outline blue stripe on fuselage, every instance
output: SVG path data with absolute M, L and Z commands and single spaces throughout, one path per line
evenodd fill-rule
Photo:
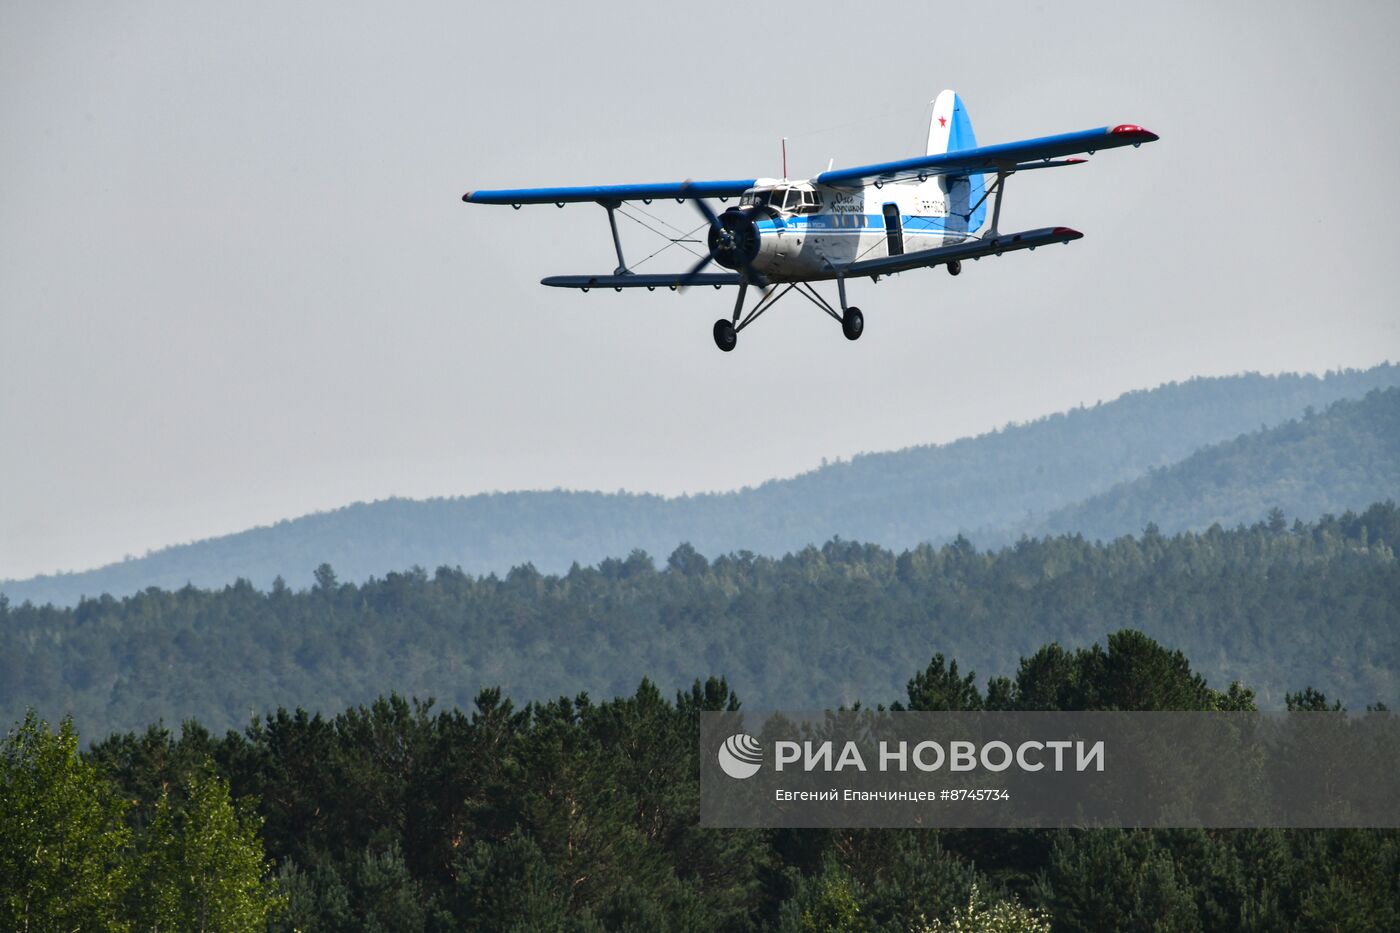
M 885 219 L 883 214 L 832 214 L 807 217 L 795 217 L 785 221 L 781 228 L 771 219 L 757 221 L 758 230 L 775 232 L 780 229 L 789 232 L 805 231 L 811 233 L 845 233 L 885 229 Z M 946 232 L 965 233 L 964 229 L 953 229 L 948 226 L 950 218 L 961 222 L 962 218 L 945 215 L 901 215 L 900 220 L 904 233 L 941 233 Z M 860 218 L 864 223 L 854 224 L 838 223 L 834 221 Z

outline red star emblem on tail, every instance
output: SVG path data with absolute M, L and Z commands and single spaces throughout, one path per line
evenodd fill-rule
M 938 119 L 940 127 L 945 127 L 947 122 L 946 118 L 943 116 L 939 116 Z

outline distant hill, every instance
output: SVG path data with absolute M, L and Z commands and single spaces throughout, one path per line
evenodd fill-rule
M 31 705 L 52 721 L 71 711 L 91 736 L 192 716 L 216 731 L 247 724 L 250 713 L 276 703 L 332 712 L 392 690 L 466 708 L 483 687 L 498 686 L 518 702 L 588 692 L 593 698 L 620 695 L 650 676 L 667 693 L 708 675 L 725 676 L 750 709 L 804 709 L 898 696 L 914 666 L 938 651 L 986 677 L 1015 673 L 1017 660 L 1047 643 L 1084 647 L 1128 626 L 1187 651 L 1196 670 L 1221 689 L 1237 678 L 1256 689 L 1263 708 L 1282 708 L 1285 693 L 1311 686 L 1352 706 L 1400 702 L 1400 509 L 1389 503 L 1294 529 L 1264 524 L 1171 536 L 1152 533 L 1095 545 L 1077 536 L 1029 539 L 997 552 L 980 551 L 964 540 L 900 552 L 842 540 L 777 558 L 731 555 L 709 560 L 685 545 L 660 566 L 641 554 L 551 576 L 526 567 L 483 579 L 454 571 L 391 573 L 363 584 L 341 583 L 324 571 L 313 589 L 259 592 L 246 582 L 213 590 L 150 590 L 128 598 L 86 600 L 74 609 L 0 604 L 0 721 L 15 721 Z
M 1371 502 L 1400 497 L 1400 388 L 1373 391 L 1361 400 L 1340 400 L 1321 413 L 1309 412 L 1302 418 L 1205 448 L 1175 465 L 1159 469 L 1051 515 L 1034 530 L 1040 533 L 1079 532 L 1091 538 L 1110 538 L 1154 523 L 1164 532 L 1205 529 L 1216 522 L 1226 527 L 1250 522 L 1274 508 L 1290 516 L 1312 516 L 1360 508 Z
M 1326 377 L 1250 374 L 1173 383 L 956 442 L 867 455 L 735 492 L 668 498 L 651 495 L 561 491 L 500 493 L 423 501 L 399 499 L 363 503 L 164 550 L 90 571 L 0 583 L 10 600 L 71 605 L 82 595 L 135 593 L 147 587 L 220 586 L 243 577 L 264 588 L 280 575 L 294 587 L 310 585 L 312 568 L 329 562 L 345 580 L 362 580 L 395 568 L 457 566 L 470 573 L 503 572 L 526 561 L 547 572 L 565 571 L 575 560 L 586 565 L 639 548 L 664 555 L 684 540 L 708 555 L 744 550 L 776 555 L 837 536 L 901 548 L 967 533 L 980 543 L 998 543 L 1062 510 L 1153 470 L 1176 463 L 1205 447 L 1375 389 L 1400 385 L 1400 366 L 1387 364 L 1367 370 L 1330 373 Z

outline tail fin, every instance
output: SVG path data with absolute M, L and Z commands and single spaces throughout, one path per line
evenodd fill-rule
M 975 148 L 977 143 L 970 119 L 960 97 L 952 89 L 941 91 L 933 103 L 933 109 L 928 136 L 926 154 L 934 155 L 952 151 Z
M 977 143 L 970 119 L 961 98 L 951 89 L 940 92 L 934 102 L 928 137 L 926 154 L 931 155 L 976 148 Z M 967 176 L 940 176 L 937 182 L 946 193 L 949 214 L 945 228 L 951 232 L 973 233 L 981 227 L 985 219 L 986 205 L 982 203 L 985 189 L 982 174 Z

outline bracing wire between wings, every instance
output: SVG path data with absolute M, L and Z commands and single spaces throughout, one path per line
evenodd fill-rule
M 647 216 L 671 228 L 682 235 L 678 238 L 672 237 L 629 214 L 627 210 L 618 207 L 617 212 L 623 216 L 637 223 L 667 241 L 664 245 L 642 259 L 632 264 L 633 269 L 639 267 L 651 259 L 674 246 L 678 246 L 698 258 L 705 255 L 690 247 L 688 243 L 699 243 L 703 241 L 693 238 L 702 230 L 706 228 L 708 224 L 703 224 L 690 231 L 683 231 L 649 213 Z
M 634 202 L 625 202 L 630 204 L 632 209 L 653 221 L 669 228 L 676 233 L 684 237 L 692 236 L 696 231 L 685 231 L 656 214 L 646 210 Z M 658 231 L 654 231 L 663 236 L 667 235 Z M 636 218 L 631 218 L 640 223 L 642 222 Z

